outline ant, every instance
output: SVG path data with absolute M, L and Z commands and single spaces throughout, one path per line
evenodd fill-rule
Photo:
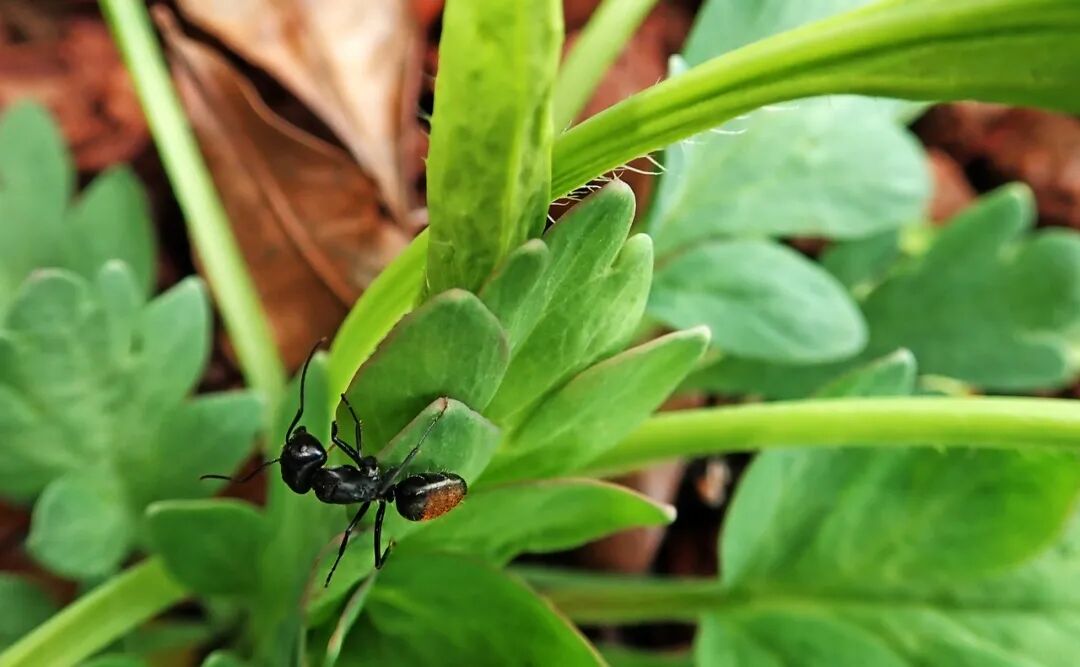
M 354 420 L 356 449 L 339 437 L 337 420 L 331 422 L 331 450 L 336 444 L 355 463 L 327 468 L 328 452 L 319 440 L 299 424 L 304 410 L 304 392 L 308 367 L 316 351 L 326 340 L 322 339 L 315 344 L 305 362 L 301 376 L 300 406 L 287 431 L 281 456 L 263 464 L 236 482 L 245 483 L 269 466 L 280 462 L 282 478 L 291 490 L 302 495 L 313 489 L 318 500 L 324 503 L 344 505 L 363 503 L 344 532 L 337 556 L 324 584 L 328 586 L 336 568 L 344 555 L 351 533 L 373 503 L 378 503 L 374 526 L 373 543 L 376 569 L 381 569 L 394 545 L 392 540 L 384 552 L 380 542 L 387 503 L 395 503 L 399 514 L 409 521 L 425 521 L 439 517 L 456 507 L 467 493 L 467 483 L 458 474 L 444 472 L 424 472 L 398 480 L 445 411 L 446 406 L 433 418 L 417 444 L 398 466 L 382 467 L 374 456 L 361 456 L 361 422 L 345 395 L 340 397 Z M 235 481 L 230 476 L 207 474 L 199 478 Z

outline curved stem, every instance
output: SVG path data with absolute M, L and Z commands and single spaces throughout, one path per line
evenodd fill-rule
M 630 436 L 586 466 L 589 474 L 609 474 L 640 468 L 662 460 L 724 452 L 814 446 L 898 447 L 911 445 L 998 448 L 1058 447 L 1080 449 L 1080 408 L 1073 400 L 1002 397 L 986 398 L 952 398 L 912 397 L 900 398 L 830 399 L 767 403 L 662 413 L 652 418 Z
M 66 667 L 77 664 L 101 650 L 142 622 L 183 599 L 188 593 L 171 578 L 160 559 L 151 558 L 114 577 L 65 608 L 0 654 L 0 667 Z
M 616 60 L 628 41 L 658 0 L 605 0 L 596 9 L 567 56 L 559 72 L 555 87 L 553 118 L 556 133 L 570 125 L 589 101 L 605 73 Z
M 269 324 L 228 222 L 227 216 L 173 86 L 144 3 L 140 0 L 100 0 L 101 7 L 133 80 L 162 161 L 184 214 L 189 233 L 219 305 L 222 317 L 236 351 L 247 383 L 265 395 L 268 405 L 276 405 L 284 384 L 284 371 Z

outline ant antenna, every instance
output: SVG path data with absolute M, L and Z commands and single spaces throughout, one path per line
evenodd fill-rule
M 300 390 L 300 404 L 298 410 L 287 431 L 286 436 L 286 442 L 291 438 L 294 430 L 298 424 L 302 416 L 304 408 L 304 401 L 306 381 L 306 374 L 311 361 L 316 351 L 328 340 L 324 337 L 317 341 L 309 353 L 302 370 Z
M 199 477 L 200 480 L 215 479 L 225 480 L 230 482 L 234 481 L 240 484 L 245 483 L 260 473 L 263 469 L 279 462 L 281 458 L 277 458 L 266 462 L 257 467 L 257 468 L 247 475 L 239 479 L 235 479 L 229 476 L 213 474 L 204 474 Z

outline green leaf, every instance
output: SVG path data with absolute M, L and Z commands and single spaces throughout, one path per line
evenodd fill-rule
M 884 396 L 907 395 L 914 393 L 916 387 L 917 369 L 915 357 L 907 349 L 902 349 L 839 377 L 822 388 L 815 394 L 819 398 L 839 398 L 847 396 Z
M 428 284 L 434 294 L 456 286 L 475 291 L 510 252 L 543 230 L 548 202 L 552 134 L 551 99 L 562 39 L 561 4 L 556 0 L 543 0 L 526 3 L 506 3 L 499 0 L 451 3 L 445 11 L 427 173 L 431 237 L 429 249 Z
M 620 441 L 656 410 L 700 358 L 708 344 L 708 329 L 700 328 L 670 334 L 624 352 L 585 370 L 545 399 L 529 417 L 505 440 L 500 458 L 485 477 L 485 481 L 532 478 L 574 471 Z
M 215 651 L 206 658 L 202 663 L 202 667 L 246 667 L 247 663 L 231 652 L 221 651 Z
M 1006 572 L 1024 571 L 1030 561 L 1056 539 L 1073 510 L 1080 485 L 1080 463 L 1072 453 L 1040 452 L 901 449 L 884 451 L 812 450 L 764 453 L 756 459 L 739 485 L 721 542 L 722 578 L 731 607 L 705 617 L 697 654 L 704 665 L 775 665 L 775 655 L 797 665 L 935 664 L 946 654 L 948 664 L 1018 664 L 1003 658 L 1010 646 L 995 630 L 1030 609 L 1046 609 L 1043 633 L 1060 632 L 1051 607 L 1029 599 L 1019 606 L 1004 589 L 991 584 Z M 910 361 L 899 356 L 866 370 L 862 381 L 847 381 L 848 391 L 858 387 L 878 394 L 911 389 Z M 972 603 L 972 589 L 987 593 L 979 603 Z
M 538 665 L 601 665 L 603 660 L 571 624 L 553 613 L 549 606 L 522 584 L 503 573 L 464 558 L 441 554 L 401 554 L 391 559 L 381 573 L 357 627 L 346 640 L 341 663 L 351 665 L 432 664 L 487 665 L 527 664 Z
M 544 287 L 542 279 L 550 261 L 550 253 L 542 240 L 534 239 L 527 242 L 510 254 L 504 263 L 480 291 L 480 297 L 489 310 L 497 317 L 506 331 L 511 351 L 536 324 L 542 304 L 539 299 L 533 298 L 537 290 Z
M 600 645 L 599 649 L 607 664 L 613 667 L 692 667 L 694 663 L 687 654 L 679 652 L 657 652 L 637 650 L 615 645 L 608 646 Z
M 596 480 L 576 479 L 559 479 L 486 488 L 470 494 L 461 506 L 442 519 L 409 537 L 401 546 L 402 553 L 408 550 L 448 551 L 483 555 L 498 564 L 505 564 L 521 553 L 543 553 L 569 549 L 620 531 L 643 526 L 666 525 L 674 519 L 674 509 L 623 487 Z
M 140 183 L 128 169 L 120 167 L 109 170 L 92 182 L 82 197 L 68 208 L 75 181 L 75 170 L 58 129 L 46 110 L 32 102 L 13 105 L 0 119 L 0 209 L 4 212 L 0 225 L 0 316 L 8 306 L 20 284 L 37 268 L 64 268 L 78 272 L 86 278 L 93 278 L 108 260 L 121 259 L 135 268 L 139 293 L 147 295 L 152 287 L 155 262 L 152 225 L 147 202 Z
M 257 590 L 259 583 L 259 570 L 252 565 L 258 559 L 268 526 L 255 508 L 244 502 L 232 500 L 195 500 L 191 501 L 162 501 L 149 506 L 146 516 L 151 544 L 177 580 L 193 591 L 203 595 L 234 594 L 249 594 Z
M 58 609 L 58 605 L 37 586 L 26 579 L 9 573 L 0 573 L 0 650 L 5 649 L 21 637 L 50 617 Z
M 0 494 L 29 501 L 49 487 L 36 516 L 54 504 L 50 522 L 39 518 L 40 557 L 69 576 L 98 576 L 117 566 L 127 555 L 137 529 L 136 518 L 154 500 L 206 497 L 222 485 L 198 481 L 203 473 L 228 473 L 246 456 L 261 422 L 262 404 L 252 392 L 205 395 L 190 401 L 182 400 L 203 370 L 209 336 L 207 296 L 197 281 L 185 281 L 146 306 L 130 272 L 122 262 L 107 262 L 93 283 L 65 270 L 39 270 L 23 285 L 0 330 L 0 440 L 5 443 L 5 464 L 0 472 Z M 56 519 L 55 508 L 70 506 L 82 512 L 82 505 L 102 516 L 82 522 Z M 107 476 L 114 489 L 95 489 L 82 479 Z M 47 545 L 86 545 L 67 554 L 53 553 Z M 82 504 L 81 494 L 94 498 Z
M 1071 111 L 1080 110 L 1080 88 L 1074 85 L 1080 74 L 1080 7 L 1072 0 L 887 0 L 760 41 L 704 63 L 675 78 L 626 99 L 558 137 L 553 152 L 552 197 L 558 197 L 633 158 L 714 127 L 737 116 L 769 104 L 813 96 L 849 93 L 923 100 L 972 99 L 1048 107 Z
M 1010 391 L 1063 386 L 1078 370 L 1069 350 L 1080 322 L 1080 236 L 1071 231 L 1045 231 L 1027 235 L 1035 220 L 1035 207 L 1030 191 L 1020 185 L 999 190 L 953 220 L 939 235 L 927 253 L 902 268 L 870 295 L 863 308 L 871 328 L 869 355 L 902 346 L 912 349 L 924 372 L 954 377 L 988 389 Z
M 80 667 L 147 667 L 147 662 L 142 658 L 137 656 L 124 654 L 109 654 L 94 658 L 80 664 Z
M 515 349 L 509 368 L 497 395 L 486 412 L 498 424 L 513 427 L 543 396 L 598 360 L 610 355 L 623 346 L 633 334 L 642 314 L 652 275 L 651 241 L 642 234 L 626 240 L 633 217 L 634 195 L 625 184 L 614 182 L 587 198 L 562 217 L 544 236 L 552 256 L 543 285 L 529 298 L 537 303 L 524 306 L 539 314 L 534 326 Z
M 109 471 L 100 467 L 94 467 L 83 471 L 71 473 L 49 484 L 34 509 L 27 548 L 34 558 L 53 571 L 71 578 L 89 578 L 107 575 L 118 568 L 131 546 L 135 529 L 135 518 L 125 504 L 120 483 Z
M 668 149 L 665 160 L 665 169 L 647 224 L 661 258 L 708 240 L 737 236 L 815 236 L 858 239 L 920 218 L 929 195 L 929 181 L 925 158 L 919 143 L 874 101 L 854 98 L 830 98 L 802 101 L 784 107 L 763 110 Z
M 434 298 L 402 319 L 357 372 L 345 393 L 363 422 L 363 448 L 366 453 L 378 453 L 391 437 L 403 429 L 419 411 L 440 396 L 454 398 L 480 411 L 489 403 L 507 367 L 509 352 L 505 333 L 495 317 L 476 296 L 461 290 L 451 290 Z M 336 416 L 347 442 L 352 440 L 352 418 L 343 403 L 338 406 Z
M 380 462 L 388 467 L 399 464 L 417 444 L 424 433 L 428 435 L 417 455 L 402 476 L 428 471 L 449 471 L 460 475 L 471 486 L 491 459 L 499 442 L 499 431 L 479 414 L 460 402 L 439 398 L 420 412 L 387 446 L 379 456 Z M 326 618 L 362 577 L 371 572 L 374 564 L 371 532 L 357 530 L 329 586 L 315 590 L 308 611 L 314 625 Z M 391 541 L 401 540 L 404 536 L 427 529 L 452 516 L 453 512 L 435 520 L 419 523 L 408 521 L 390 509 L 386 515 L 383 533 L 384 546 Z M 337 552 L 325 554 L 313 579 L 317 582 L 324 582 Z M 374 512 L 369 512 L 365 522 L 372 523 Z M 441 413 L 442 417 L 432 426 L 435 417 Z M 348 521 L 342 517 L 342 530 Z
M 94 180 L 68 212 L 69 267 L 88 277 L 97 273 L 104 259 L 116 259 L 124 262 L 134 271 L 141 294 L 150 294 L 154 286 L 156 269 L 155 242 L 148 201 L 141 184 L 133 171 L 125 165 L 108 169 Z
M 703 244 L 682 254 L 659 270 L 649 304 L 650 315 L 679 328 L 705 323 L 712 331 L 714 344 L 726 353 L 752 358 L 801 363 L 843 358 L 858 352 L 866 342 L 865 326 L 857 308 L 839 284 L 820 268 L 791 249 L 766 241 L 744 240 Z
M 834 244 L 823 253 L 820 260 L 822 265 L 858 298 L 864 297 L 885 278 L 889 270 L 901 257 L 900 234 L 897 230 L 891 230 L 870 237 Z

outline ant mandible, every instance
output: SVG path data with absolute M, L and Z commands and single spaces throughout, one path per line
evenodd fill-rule
M 439 517 L 456 507 L 467 493 L 467 483 L 459 475 L 447 472 L 426 472 L 410 476 L 398 482 L 400 476 L 419 451 L 424 442 L 445 411 L 445 406 L 432 420 L 416 445 L 399 465 L 383 468 L 374 456 L 361 456 L 361 422 L 344 394 L 340 397 L 353 419 L 356 445 L 355 449 L 339 437 L 337 420 L 331 422 L 331 450 L 336 444 L 355 464 L 327 468 L 328 452 L 319 440 L 299 424 L 304 408 L 304 392 L 308 367 L 316 351 L 326 340 L 322 339 L 312 348 L 303 367 L 300 390 L 300 406 L 287 431 L 281 457 L 266 462 L 236 482 L 245 483 L 269 466 L 280 462 L 282 479 L 291 490 L 302 495 L 313 489 L 318 500 L 324 503 L 343 505 L 362 503 L 344 533 L 336 558 L 323 586 L 328 585 L 346 549 L 351 533 L 373 503 L 378 503 L 374 526 L 373 543 L 376 569 L 381 569 L 394 545 L 392 540 L 384 552 L 381 546 L 381 536 L 387 503 L 395 503 L 399 515 L 410 521 L 425 521 Z M 199 478 L 233 480 L 230 476 L 207 474 Z

